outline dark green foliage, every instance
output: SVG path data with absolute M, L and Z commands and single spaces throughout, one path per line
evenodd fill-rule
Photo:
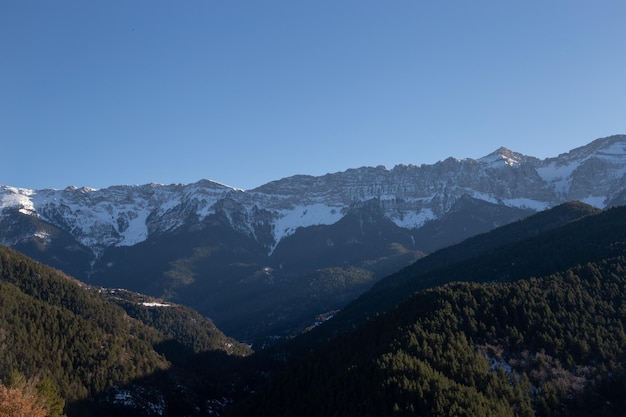
M 430 416 L 458 415 L 467 416 L 515 416 L 588 415 L 599 409 L 607 416 L 620 416 L 626 405 L 626 388 L 623 384 L 609 385 L 607 379 L 624 382 L 626 357 L 626 259 L 619 257 L 583 266 L 544 278 L 497 284 L 458 283 L 418 293 L 407 302 L 367 323 L 356 331 L 340 337 L 282 373 L 248 403 L 232 410 L 232 415 L 280 416 L 284 415 L 317 416 L 409 415 Z
M 47 410 L 47 417 L 60 417 L 64 415 L 63 412 L 65 404 L 65 401 L 62 397 L 56 384 L 51 377 L 45 376 L 36 384 L 36 390 L 42 406 Z
M 454 415 L 471 416 L 584 416 L 588 415 L 621 416 L 626 408 L 626 243 L 626 207 L 615 208 L 599 214 L 583 205 L 573 204 L 545 214 L 526 230 L 523 222 L 463 244 L 467 252 L 455 247 L 430 256 L 383 282 L 364 297 L 346 308 L 349 314 L 360 311 L 361 321 L 347 320 L 343 312 L 328 323 L 287 346 L 287 356 L 295 359 L 247 401 L 231 408 L 229 416 L 292 416 L 399 416 L 403 415 L 440 416 Z M 363 323 L 354 330 L 338 332 L 344 325 Z M 337 334 L 328 344 L 320 335 Z M 567 223 L 572 214 L 581 220 Z M 383 313 L 384 308 L 399 302 L 397 306 Z M 280 350 L 271 353 L 281 358 Z
M 581 416 L 586 415 L 621 416 L 626 406 L 626 260 L 626 209 L 618 208 L 554 228 L 589 211 L 587 206 L 573 205 L 534 224 L 521 222 L 493 235 L 479 237 L 465 244 L 466 253 L 457 247 L 434 254 L 389 279 L 338 316 L 347 327 L 362 323 L 349 331 L 339 332 L 330 343 L 315 342 L 315 349 L 276 349 L 242 359 L 250 350 L 219 333 L 211 321 L 182 306 L 156 307 L 142 304 L 154 300 L 138 294 L 88 287 L 6 248 L 0 248 L 0 376 L 5 383 L 24 374 L 29 380 L 55 382 L 41 385 L 41 395 L 50 397 L 49 409 L 59 409 L 58 399 L 68 400 L 67 414 L 72 416 L 194 416 L 219 414 L 226 402 L 235 401 L 251 390 L 257 394 L 229 409 L 230 416 L 417 416 Z M 329 289 L 359 285 L 370 278 L 358 268 L 324 268 L 305 278 Z M 263 280 L 287 278 L 277 273 L 270 276 L 263 271 L 229 284 L 247 286 L 254 306 L 255 297 L 263 297 Z M 195 251 L 196 261 L 171 265 L 176 277 L 194 278 L 194 262 L 203 259 L 201 251 Z M 119 398 L 129 398 L 145 408 L 127 407 Z M 274 377 L 263 387 L 258 382 L 267 372 Z M 278 372 L 276 363 L 294 359 Z
M 56 383 L 63 397 L 70 400 L 83 398 L 110 387 L 115 383 L 125 382 L 166 367 L 166 361 L 152 349 L 151 343 L 160 336 L 157 332 L 141 326 L 128 318 L 121 309 L 84 290 L 78 283 L 5 247 L 0 247 L 0 342 L 4 348 L 0 350 L 0 377 L 4 379 L 14 370 L 28 376 L 45 373 Z
M 217 328 L 213 322 L 190 308 L 175 304 L 165 303 L 161 300 L 155 300 L 143 295 L 119 289 L 115 290 L 99 289 L 110 302 L 118 305 L 124 309 L 128 315 L 159 331 L 168 339 L 173 340 L 195 353 L 210 351 L 221 351 L 239 356 L 245 356 L 253 353 L 249 347 L 226 336 Z
M 22 387 L 28 384 L 50 416 L 61 415 L 65 402 L 68 416 L 152 415 L 161 408 L 168 416 L 206 415 L 213 400 L 237 396 L 235 384 L 245 369 L 240 367 L 241 356 L 251 354 L 250 348 L 223 335 L 211 321 L 182 306 L 152 307 L 147 297 L 120 290 L 110 290 L 86 286 L 9 248 L 0 246 L 0 380 L 6 384 Z M 118 399 L 127 393 L 136 401 L 131 403 Z M 130 313 L 111 302 L 113 299 Z M 159 406 L 166 399 L 167 405 Z

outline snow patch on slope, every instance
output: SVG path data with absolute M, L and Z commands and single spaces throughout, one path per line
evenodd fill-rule
M 491 203 L 496 204 L 499 202 L 496 198 L 489 194 L 483 192 L 473 191 L 470 193 L 473 198 Z
M 593 196 L 591 195 L 588 197 L 580 200 L 583 202 L 597 208 L 604 208 L 606 199 L 605 196 Z
M 574 171 L 580 166 L 580 162 L 576 162 L 567 164 L 562 164 L 554 161 L 542 167 L 537 167 L 537 172 L 540 177 L 549 184 L 553 184 L 554 190 L 564 195 L 568 192 L 571 185 L 571 177 Z
M 418 212 L 407 212 L 402 214 L 401 216 L 393 217 L 391 219 L 398 227 L 410 229 L 416 228 L 420 227 L 428 221 L 436 218 L 436 216 L 431 209 L 423 209 Z
M 615 142 L 605 148 L 598 151 L 595 155 L 597 157 L 611 162 L 618 163 L 622 163 L 624 159 L 624 155 L 626 154 L 626 142 Z
M 68 187 L 63 190 L 30 190 L 0 185 L 0 211 L 9 207 L 24 214 L 36 216 L 66 231 L 97 254 L 109 246 L 132 246 L 147 239 L 150 233 L 166 233 L 191 222 L 201 221 L 219 210 L 227 216 L 233 227 L 254 237 L 257 230 L 261 230 L 263 245 L 274 238 L 273 247 L 300 227 L 335 224 L 356 203 L 375 200 L 386 217 L 402 228 L 418 228 L 428 221 L 444 215 L 460 197 L 466 194 L 489 203 L 540 211 L 573 198 L 603 209 L 608 197 L 619 195 L 626 179 L 626 135 L 602 139 L 554 158 L 539 160 L 502 148 L 478 160 L 449 158 L 434 165 L 398 166 L 391 171 L 383 167 L 363 167 L 320 177 L 296 176 L 276 181 L 248 192 L 208 180 L 202 180 L 192 184 L 114 186 L 103 189 Z M 266 224 L 272 228 L 272 236 L 267 236 Z
M 31 214 L 35 212 L 35 208 L 31 197 L 36 194 L 33 190 L 24 189 L 7 186 L 0 186 L 0 192 L 2 193 L 0 196 L 0 210 L 9 207 L 18 207 L 23 214 Z
M 527 198 L 518 198 L 514 199 L 507 199 L 503 200 L 504 204 L 510 207 L 514 207 L 522 209 L 529 209 L 537 211 L 542 211 L 548 209 L 551 205 L 547 202 L 545 202 L 534 200 Z
M 279 210 L 279 217 L 274 224 L 274 237 L 276 244 L 283 238 L 294 233 L 297 228 L 318 225 L 330 225 L 336 223 L 344 216 L 340 207 L 335 207 L 320 203 L 310 205 L 299 205 L 287 210 Z

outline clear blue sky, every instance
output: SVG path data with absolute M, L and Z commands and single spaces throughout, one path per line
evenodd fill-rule
M 364 166 L 434 163 L 449 156 L 479 158 L 502 146 L 536 157 L 550 157 L 611 134 L 626 133 L 626 2 L 619 0 L 593 1 L 563 0 L 485 1 L 447 0 L 339 1 L 335 0 L 289 1 L 188 0 L 26 1 L 0 0 L 0 184 L 29 188 L 62 188 L 71 185 L 99 188 L 117 184 L 190 183 L 205 178 L 246 189 L 295 174 L 319 175 Z

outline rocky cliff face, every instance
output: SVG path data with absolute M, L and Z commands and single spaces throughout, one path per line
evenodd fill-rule
M 367 272 L 365 281 L 361 272 L 352 275 L 362 286 L 384 273 L 392 272 L 421 253 L 431 251 L 492 228 L 567 201 L 579 200 L 600 208 L 626 203 L 626 136 L 621 135 L 596 140 L 583 147 L 543 160 L 501 148 L 479 160 L 450 158 L 431 165 L 357 168 L 317 177 L 300 175 L 274 181 L 252 190 L 245 191 L 206 180 L 191 184 L 166 185 L 114 186 L 99 190 L 71 187 L 61 190 L 29 190 L 0 185 L 0 243 L 16 247 L 32 256 L 84 279 L 97 279 L 99 283 L 118 285 L 159 296 L 170 296 L 185 304 L 185 297 L 199 297 L 193 283 L 209 280 L 215 284 L 213 274 L 229 274 L 247 282 L 293 282 L 318 269 L 316 262 L 327 268 L 358 267 Z M 218 310 L 204 299 L 191 304 L 213 314 Z M 161 268 L 137 269 L 135 263 L 160 264 Z M 150 247 L 160 247 L 159 255 L 151 255 Z M 299 276 L 292 270 L 285 270 L 286 265 L 295 265 Z M 309 283 L 321 281 L 318 275 L 309 277 Z M 191 293 L 183 296 L 180 290 L 183 286 Z
M 626 182 L 626 136 L 615 136 L 598 140 L 557 157 L 541 160 L 502 148 L 478 160 L 450 158 L 432 165 L 411 166 L 400 165 L 388 170 L 383 167 L 365 167 L 317 177 L 295 176 L 275 181 L 249 191 L 240 190 L 206 180 L 187 185 L 168 185 L 114 186 L 99 190 L 71 187 L 61 190 L 29 190 L 0 186 L 0 206 L 5 217 L 16 209 L 68 232 L 97 255 L 109 246 L 131 246 L 145 240 L 151 235 L 164 233 L 183 227 L 191 227 L 210 215 L 220 211 L 226 215 L 234 228 L 254 236 L 270 251 L 285 237 L 291 234 L 299 227 L 334 223 L 344 216 L 351 206 L 369 200 L 377 200 L 386 216 L 401 228 L 417 229 L 429 220 L 441 218 L 462 195 L 501 205 L 538 211 L 570 200 L 578 200 L 603 208 L 622 201 Z M 10 244 L 16 239 L 6 239 L 2 242 Z

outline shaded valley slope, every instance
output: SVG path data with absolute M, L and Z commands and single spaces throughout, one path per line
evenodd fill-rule
M 438 265 L 436 259 L 420 273 L 420 261 L 396 275 L 383 280 L 364 297 L 366 304 L 352 303 L 346 310 L 360 311 L 364 319 L 352 323 L 356 328 L 339 330 L 333 321 L 342 319 L 341 314 L 317 328 L 332 328 L 335 336 L 307 351 L 311 335 L 292 342 L 291 361 L 250 398 L 230 409 L 228 416 L 280 416 L 284 415 L 321 416 L 413 415 L 518 416 L 622 416 L 626 405 L 626 300 L 626 207 L 619 207 L 601 212 L 574 204 L 555 209 L 550 221 L 544 212 L 531 220 L 538 228 L 521 237 L 510 236 L 501 229 L 475 239 L 473 250 L 483 244 L 478 254 L 450 258 Z M 556 228 L 544 227 L 562 214 L 571 211 L 586 214 Z M 385 305 L 395 304 L 388 309 L 375 309 L 377 292 Z M 493 239 L 506 241 L 499 245 L 489 243 L 490 234 Z

